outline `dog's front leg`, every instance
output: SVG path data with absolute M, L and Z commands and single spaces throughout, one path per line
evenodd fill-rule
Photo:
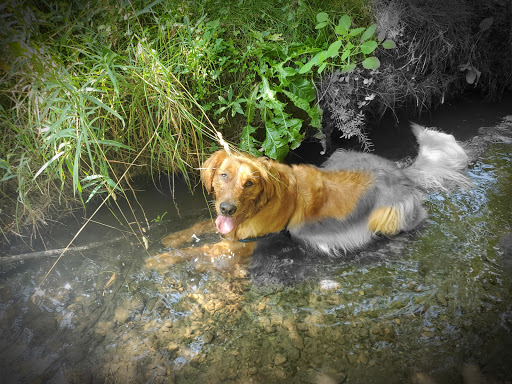
M 200 235 L 206 233 L 216 233 L 216 228 L 214 223 L 211 219 L 206 221 L 200 222 L 195 224 L 191 227 L 165 236 L 161 241 L 163 245 L 167 248 L 176 248 L 183 244 L 192 240 L 194 240 L 194 236 Z
M 205 244 L 194 249 L 199 249 L 199 255 L 215 263 L 215 259 L 221 258 L 232 259 L 234 263 L 241 264 L 246 264 L 249 258 L 252 254 L 255 248 L 256 242 L 246 243 L 238 242 L 225 239 L 217 243 L 209 244 Z M 186 251 L 189 248 L 185 248 Z
M 256 243 L 247 243 L 233 242 L 225 239 L 217 243 L 209 244 L 205 244 L 198 247 L 189 247 L 178 249 L 171 249 L 170 251 L 159 254 L 146 260 L 146 266 L 151 269 L 155 269 L 160 270 L 183 260 L 197 260 L 203 263 L 210 263 L 215 264 L 216 260 L 221 258 L 229 264 L 233 266 L 237 264 L 247 264 L 250 256 L 253 253 Z

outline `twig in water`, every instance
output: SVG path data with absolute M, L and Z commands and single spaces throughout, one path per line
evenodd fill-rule
M 123 235 L 113 238 L 106 240 L 88 244 L 87 245 L 63 248 L 28 253 L 10 256 L 0 257 L 0 265 L 25 260 L 38 258 L 43 257 L 50 257 L 59 255 L 66 251 L 66 252 L 83 251 L 117 242 L 125 239 L 129 236 L 133 236 L 133 234 L 129 234 L 127 235 Z M 142 228 L 143 233 L 161 224 L 163 222 L 158 222 L 160 223 L 155 223 L 146 227 Z

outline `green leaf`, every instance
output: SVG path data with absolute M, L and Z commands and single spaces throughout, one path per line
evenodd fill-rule
M 322 127 L 321 122 L 321 114 L 322 112 L 318 104 L 316 104 L 310 109 L 309 113 L 310 119 L 311 117 L 310 125 L 320 130 L 321 130 Z
M 304 134 L 301 134 L 302 120 L 297 118 L 293 118 L 289 119 L 287 114 L 283 114 L 272 119 L 272 124 L 269 126 L 275 127 L 279 133 L 281 137 L 287 141 L 287 145 L 291 148 L 294 149 L 298 147 L 304 138 Z
M 148 12 L 150 12 L 151 8 L 157 5 L 163 1 L 164 0 L 156 0 L 147 6 L 142 10 L 136 12 L 136 15 L 137 17 Z
M 337 55 L 342 44 L 342 42 L 341 40 L 337 40 L 331 44 L 327 50 L 327 57 L 330 58 L 334 57 Z
M 323 63 L 328 57 L 327 51 L 324 50 L 319 52 L 315 55 L 316 59 L 316 64 L 319 65 Z
M 117 191 L 122 192 L 122 190 L 119 185 L 115 182 L 109 177 L 107 176 L 102 176 L 104 177 L 107 184 L 114 190 L 119 190 Z
M 300 74 L 304 74 L 310 71 L 313 66 L 319 64 L 325 60 L 326 56 L 326 51 L 320 51 L 322 52 L 318 52 L 315 56 L 310 59 L 310 61 L 300 68 L 299 73 Z
M 274 87 L 271 88 L 270 84 L 267 78 L 266 77 L 262 77 L 261 88 L 261 92 L 260 97 L 261 95 L 262 100 L 268 108 L 273 109 L 279 109 L 281 104 L 276 98 L 276 91 L 273 89 Z
M 295 69 L 290 67 L 283 67 L 283 63 L 279 63 L 276 67 L 277 67 L 280 77 L 280 79 L 283 79 L 288 77 L 293 76 L 297 73 Z
M 324 22 L 316 24 L 315 29 L 321 29 L 327 26 L 328 24 L 328 22 Z
M 324 12 L 321 12 L 316 15 L 316 19 L 318 23 L 324 22 L 328 22 L 329 18 L 328 14 Z
M 81 135 L 78 135 L 76 143 L 77 150 L 75 152 L 72 171 L 73 189 L 75 193 L 77 189 L 81 195 L 82 190 L 79 181 L 79 169 L 80 153 L 80 149 L 82 145 L 81 140 Z
M 343 52 L 341 57 L 341 61 L 343 62 L 347 60 L 346 59 L 350 56 L 352 52 L 351 49 L 347 49 L 347 47 Z
M 253 138 L 252 134 L 254 134 L 257 130 L 257 128 L 252 126 L 248 124 L 242 129 L 242 133 L 240 139 L 239 148 L 252 154 L 259 157 L 260 153 L 256 148 L 258 144 L 259 146 L 259 142 Z
M 296 107 L 301 109 L 307 112 L 309 112 L 310 106 L 309 102 L 293 93 L 286 90 L 283 90 L 283 92 L 293 103 Z
M 338 26 L 344 27 L 345 31 L 348 31 L 352 23 L 351 17 L 345 14 L 346 15 L 341 16 L 340 21 L 339 19 Z
M 368 27 L 361 37 L 361 41 L 365 41 L 372 37 L 374 34 L 376 30 L 376 24 L 372 24 L 372 25 Z
M 372 53 L 377 47 L 378 43 L 372 40 L 371 40 L 369 41 L 365 41 L 365 42 L 361 44 L 360 48 L 362 53 L 366 55 L 368 55 Z
M 86 202 L 87 203 L 97 194 L 99 190 L 103 185 L 101 183 L 97 185 L 90 194 Z M 104 191 L 100 192 L 102 193 L 106 192 Z M 84 188 L 85 190 L 85 187 Z
M 214 116 L 216 116 L 220 114 L 226 110 L 227 109 L 229 108 L 226 106 L 223 107 L 221 107 L 214 112 Z
M 366 28 L 362 27 L 353 29 L 349 32 L 349 36 L 353 36 L 352 37 L 356 36 L 364 31 L 365 31 Z
M 310 125 L 316 128 L 321 128 L 321 120 L 320 109 L 318 105 L 310 106 L 310 102 L 301 97 L 297 93 L 293 93 L 283 89 L 283 92 L 293 103 L 296 107 L 303 110 L 307 113 L 311 120 Z M 314 87 L 310 83 L 310 85 L 315 93 L 316 94 Z M 310 101 L 314 101 L 316 97 L 313 97 Z
M 288 141 L 286 138 L 283 138 L 281 133 L 274 123 L 270 121 L 266 121 L 265 124 L 266 132 L 266 136 L 265 140 L 262 144 L 262 147 L 266 155 L 269 157 L 279 161 L 284 159 L 289 152 Z
M 258 83 L 253 89 L 250 96 L 247 100 L 246 105 L 246 111 L 247 123 L 250 124 L 254 118 L 255 113 L 256 101 L 260 87 Z
M 106 145 L 117 148 L 122 148 L 131 151 L 135 150 L 134 149 L 126 145 L 113 140 L 108 140 L 104 139 L 106 140 L 96 140 L 95 142 L 98 144 Z
M 294 149 L 298 147 L 304 138 L 304 134 L 300 133 L 302 126 L 302 120 L 297 118 L 287 119 L 277 119 L 277 118 L 273 120 L 285 131 L 288 138 L 288 142 L 291 149 Z
M 370 58 L 366 58 L 362 63 L 363 67 L 367 69 L 376 69 L 380 67 L 380 62 L 378 58 L 376 57 L 368 57 Z
M 318 74 L 321 74 L 325 68 L 327 64 L 327 63 L 324 62 L 318 69 Z
M 72 114 L 68 115 L 67 113 L 73 104 L 69 103 L 62 111 L 59 111 L 59 117 L 57 121 L 52 124 L 50 130 L 47 132 L 60 132 L 61 124 L 62 126 L 63 121 L 73 117 L 73 115 Z
M 308 79 L 303 77 L 299 77 L 290 83 L 288 88 L 294 95 L 302 99 L 303 99 L 309 103 L 316 99 L 316 89 L 313 83 Z
M 85 93 L 81 94 L 87 99 L 92 102 L 109 112 L 115 116 L 122 122 L 124 128 L 125 124 L 124 119 L 115 111 L 111 108 L 106 105 L 98 99 Z
M 52 162 L 56 160 L 62 155 L 66 152 L 62 151 L 57 153 L 48 161 L 37 171 L 33 178 L 34 181 L 40 173 L 41 174 Z
M 244 112 L 239 102 L 234 102 L 232 106 L 232 117 L 237 113 L 243 115 L 244 113 Z
M 356 64 L 354 63 L 349 63 L 351 64 L 344 65 L 342 68 L 342 73 L 346 73 L 351 72 L 356 68 Z
M 11 172 L 12 170 L 9 164 L 6 160 L 0 158 L 0 169 Z
M 89 175 L 81 179 L 81 183 L 89 182 L 83 186 L 83 189 L 89 188 L 91 186 L 102 182 L 103 176 L 101 175 L 95 174 L 91 174 L 93 175 Z
M 10 174 L 10 171 L 4 174 L 0 180 L 0 182 L 3 182 L 9 180 L 13 178 L 18 177 L 18 175 L 14 174 Z
M 396 48 L 396 45 L 394 41 L 388 39 L 383 42 L 382 43 L 382 47 L 385 49 L 392 49 Z
M 317 62 L 318 60 L 318 54 L 317 54 L 310 59 L 312 60 L 310 60 L 299 69 L 299 73 L 302 75 L 310 71 Z
M 337 25 L 334 29 L 337 34 L 341 36 L 345 36 L 347 33 L 347 31 L 343 26 Z

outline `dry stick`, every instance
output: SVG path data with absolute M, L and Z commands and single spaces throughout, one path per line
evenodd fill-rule
M 217 134 L 219 142 L 220 145 L 223 146 L 224 149 L 229 156 L 231 156 L 231 151 L 228 144 L 224 140 L 221 132 L 217 132 Z
M 65 251 L 69 252 L 78 251 L 89 250 L 89 249 L 116 242 L 126 238 L 125 236 L 120 236 L 115 238 L 104 241 L 97 242 L 86 245 L 80 246 L 48 250 L 22 254 L 12 256 L 8 256 L 0 257 L 0 265 L 18 261 L 37 258 L 42 257 L 48 257 L 55 256 Z
M 9 256 L 0 257 L 0 265 L 14 262 L 19 261 L 44 257 L 50 257 L 55 256 L 65 251 L 70 252 L 83 251 L 117 242 L 123 240 L 125 240 L 127 236 L 133 236 L 133 233 L 127 233 L 127 234 L 106 240 L 88 244 L 87 245 L 71 247 L 41 251 L 34 252 Z M 160 222 L 152 224 L 142 228 L 142 231 L 145 233 L 159 225 L 164 222 Z

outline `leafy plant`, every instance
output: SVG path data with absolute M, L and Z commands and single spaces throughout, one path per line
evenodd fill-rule
M 152 218 L 152 222 L 157 223 L 159 223 L 163 221 L 163 219 L 167 213 L 167 212 L 162 213 L 164 214 L 158 215 L 157 216 L 157 217 L 153 219 Z
M 261 34 L 258 39 L 259 43 L 254 53 L 258 60 L 253 62 L 250 68 L 256 72 L 260 81 L 255 85 L 246 101 L 244 114 L 247 120 L 247 125 L 243 128 L 240 144 L 241 148 L 255 154 L 259 154 L 257 147 L 261 146 L 262 151 L 268 156 L 275 159 L 282 160 L 290 150 L 299 146 L 304 136 L 303 128 L 303 119 L 292 115 L 290 106 L 305 112 L 309 119 L 309 125 L 319 129 L 321 121 L 320 108 L 315 104 L 316 94 L 313 82 L 297 72 L 297 66 L 293 63 L 304 51 L 305 47 L 301 45 L 281 46 L 275 41 L 276 37 L 271 35 Z M 258 129 L 258 124 L 262 124 L 264 129 L 264 140 L 255 139 Z
M 17 233 L 24 233 L 21 227 L 31 225 L 35 230 L 49 210 L 66 212 L 67 202 L 81 200 L 83 205 L 101 194 L 113 197 L 124 191 L 126 171 L 151 173 L 181 171 L 188 182 L 187 172 L 202 161 L 203 142 L 215 134 L 205 122 L 196 101 L 173 73 L 174 66 L 166 65 L 179 52 L 173 45 L 163 46 L 163 35 L 175 27 L 170 24 L 156 30 L 145 27 L 142 18 L 148 17 L 148 13 L 130 13 L 122 7 L 105 7 L 98 1 L 96 7 L 74 3 L 68 7 L 62 3 L 40 10 L 34 4 L 25 4 L 21 9 L 9 8 L 9 27 L 2 35 L 2 49 L 0 99 L 0 128 L 3 133 L 0 148 L 0 233 L 15 228 Z M 116 22 L 120 32 L 115 34 L 108 31 L 110 18 Z M 61 24 L 64 16 L 69 23 Z
M 241 148 L 258 155 L 258 145 L 267 156 L 281 161 L 291 149 L 295 149 L 304 138 L 303 119 L 289 113 L 290 105 L 307 114 L 310 126 L 319 129 L 317 135 L 321 135 L 321 112 L 316 102 L 316 91 L 314 81 L 313 67 L 318 66 L 317 73 L 322 73 L 328 65 L 333 69 L 339 67 L 345 72 L 353 71 L 359 62 L 365 69 L 377 69 L 380 63 L 377 57 L 371 55 L 379 45 L 375 37 L 376 25 L 373 24 L 366 28 L 351 28 L 353 20 L 347 15 L 341 16 L 337 25 L 333 25 L 327 13 L 321 12 L 316 15 L 317 24 L 315 29 L 320 30 L 332 25 L 336 39 L 325 49 L 319 48 L 312 43 L 283 46 L 277 44 L 279 36 L 261 33 L 258 39 L 260 43 L 256 52 L 259 61 L 252 66 L 261 80 L 246 101 L 246 109 L 247 125 L 243 128 L 240 144 Z M 265 133 L 263 141 L 258 141 L 255 137 L 258 133 L 258 127 L 252 124 L 257 118 L 263 122 Z M 383 48 L 390 49 L 395 48 L 395 43 L 389 39 L 380 43 Z M 310 54 L 317 53 L 304 64 L 303 60 Z
M 242 47 L 236 45 L 232 37 L 240 34 L 239 29 L 228 35 L 224 22 L 219 19 L 208 21 L 204 15 L 194 22 L 183 16 L 183 27 L 175 30 L 181 41 L 181 49 L 188 54 L 185 60 L 172 63 L 174 70 L 187 85 L 194 96 L 206 111 L 212 111 L 222 129 L 229 129 L 229 124 L 235 116 L 237 124 L 242 123 L 242 130 L 238 135 L 240 148 L 255 155 L 263 154 L 281 161 L 292 150 L 300 145 L 309 126 L 314 129 L 312 134 L 321 138 L 321 111 L 317 103 L 315 83 L 315 76 L 328 68 L 332 70 L 338 67 L 350 72 L 359 63 L 369 69 L 378 68 L 378 59 L 371 55 L 379 44 L 375 35 L 376 25 L 365 28 L 352 27 L 353 21 L 348 15 L 342 15 L 336 26 L 326 12 L 316 14 L 318 38 L 307 38 L 299 43 L 287 43 L 282 34 L 255 30 L 246 31 L 250 42 Z M 394 43 L 389 40 L 381 42 L 383 48 L 394 48 Z
M 244 112 L 241 106 L 242 103 L 246 102 L 246 98 L 239 98 L 233 101 L 233 91 L 232 86 L 230 86 L 227 95 L 227 101 L 223 96 L 219 95 L 217 104 L 223 105 L 215 111 L 214 115 L 218 115 L 227 110 L 231 110 L 231 117 L 234 117 L 236 113 L 244 115 Z
M 299 73 L 308 73 L 314 66 L 318 67 L 317 73 L 322 73 L 328 65 L 337 67 L 341 67 L 343 72 L 350 72 L 355 69 L 359 61 L 365 69 L 376 69 L 380 67 L 380 62 L 376 56 L 370 56 L 380 44 L 375 34 L 377 26 L 373 24 L 366 28 L 362 27 L 352 28 L 352 19 L 346 14 L 341 16 L 337 24 L 332 21 L 327 13 L 321 12 L 316 15 L 317 24 L 314 28 L 321 30 L 329 26 L 331 27 L 335 34 L 336 40 L 329 45 L 327 49 L 320 50 L 300 69 Z M 392 49 L 396 47 L 393 41 L 388 39 L 380 42 L 381 46 L 385 49 Z

